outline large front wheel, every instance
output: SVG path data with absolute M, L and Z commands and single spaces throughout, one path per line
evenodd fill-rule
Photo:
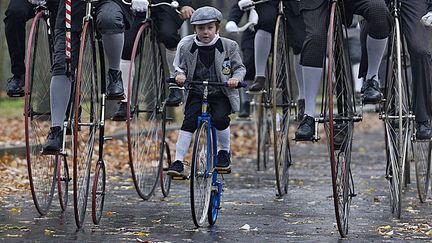
M 276 29 L 274 38 L 274 42 L 272 76 L 271 99 L 272 113 L 272 128 L 273 137 L 272 142 L 274 157 L 276 180 L 278 195 L 280 197 L 284 195 L 288 192 L 289 172 L 289 167 L 291 164 L 291 157 L 289 139 L 290 112 L 291 96 L 289 88 L 289 49 L 287 40 L 287 36 L 285 24 L 285 18 L 283 15 L 279 15 L 276 22 Z
M 419 198 L 422 203 L 426 201 L 430 184 L 430 180 L 432 168 L 432 155 L 431 157 L 432 149 L 432 141 L 427 141 L 417 140 L 413 142 L 413 153 L 415 162 L 417 186 Z
M 213 138 L 207 121 L 203 121 L 196 133 L 193 150 L 190 179 L 190 195 L 192 216 L 194 224 L 198 227 L 202 226 L 205 221 L 207 215 L 210 202 L 211 191 L 212 173 L 217 173 L 213 171 L 213 160 L 214 156 L 213 145 Z
M 37 13 L 32 23 L 27 44 L 26 58 L 25 89 L 25 106 L 24 110 L 26 155 L 29 180 L 34 204 L 39 214 L 44 215 L 48 212 L 54 194 L 57 163 L 56 155 L 42 155 L 42 146 L 50 130 L 50 115 L 50 82 L 51 76 L 49 71 L 51 68 L 51 54 L 52 40 L 48 30 L 47 17 L 42 11 Z
M 75 221 L 78 228 L 82 226 L 85 216 L 89 191 L 90 177 L 90 170 L 95 141 L 97 126 L 97 114 L 96 110 L 98 103 L 97 96 L 96 77 L 97 67 L 96 50 L 91 22 L 85 22 L 82 33 L 76 82 L 76 92 L 73 109 L 73 124 L 72 128 L 73 138 L 72 142 L 73 160 L 73 189 L 74 203 Z
M 166 111 L 163 102 L 165 98 L 164 66 L 161 50 L 157 40 L 157 35 L 152 27 L 151 22 L 145 22 L 138 31 L 134 42 L 129 72 L 128 85 L 129 90 L 127 112 L 127 132 L 128 142 L 129 162 L 135 187 L 140 197 L 147 201 L 153 194 L 156 186 L 158 182 L 162 167 L 162 163 L 164 158 L 165 142 L 165 117 Z
M 354 123 L 356 117 L 351 67 L 347 51 L 346 37 L 343 26 L 342 9 L 339 8 L 336 2 L 332 2 L 331 8 L 329 30 L 327 46 L 328 50 L 328 64 L 327 79 L 324 86 L 323 93 L 323 108 L 321 112 L 323 116 L 319 119 L 324 123 L 324 128 L 326 133 L 331 166 L 333 196 L 336 220 L 338 229 L 341 236 L 345 237 L 348 232 L 350 204 L 353 196 L 355 196 L 353 183 L 351 173 L 351 157 Z

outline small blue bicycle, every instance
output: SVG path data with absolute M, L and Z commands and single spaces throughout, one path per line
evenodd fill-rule
M 198 118 L 198 128 L 196 132 L 193 151 L 190 177 L 190 194 L 192 217 L 195 225 L 198 227 L 203 226 L 206 216 L 210 225 L 214 225 L 217 219 L 218 213 L 220 206 L 222 190 L 222 182 L 218 178 L 218 174 L 227 174 L 228 171 L 215 170 L 217 162 L 217 143 L 216 128 L 212 126 L 211 115 L 208 111 L 209 105 L 207 100 L 208 92 L 208 86 L 227 86 L 227 84 L 220 82 L 198 81 L 188 81 L 189 87 L 193 85 L 204 85 L 204 91 L 202 105 L 202 114 Z M 246 83 L 240 83 L 236 88 L 246 87 Z M 188 179 L 186 178 L 172 178 L 175 179 Z

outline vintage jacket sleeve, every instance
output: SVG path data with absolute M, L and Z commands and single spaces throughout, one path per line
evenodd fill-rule
M 229 55 L 231 61 L 232 69 L 233 73 L 232 78 L 235 78 L 241 82 L 244 78 L 246 74 L 246 69 L 243 63 L 240 55 L 240 51 L 239 46 L 235 41 L 231 41 L 228 55 Z
M 240 9 L 238 5 L 238 1 L 234 1 L 234 2 L 230 10 L 228 18 L 228 21 L 234 21 L 237 25 L 240 22 L 245 12 L 241 10 Z

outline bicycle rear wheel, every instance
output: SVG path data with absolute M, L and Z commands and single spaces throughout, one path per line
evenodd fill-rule
M 323 113 L 324 128 L 326 133 L 331 165 L 333 194 L 335 213 L 338 230 L 341 236 L 344 237 L 348 234 L 349 214 L 350 206 L 352 198 L 355 195 L 350 166 L 355 112 L 355 108 L 354 95 L 352 87 L 352 76 L 351 67 L 347 51 L 346 38 L 342 24 L 343 18 L 337 2 L 333 2 L 331 6 L 329 32 L 327 45 L 328 51 L 328 66 L 327 79 L 324 86 L 323 93 Z
M 91 22 L 85 22 L 83 28 L 81 39 L 76 82 L 76 93 L 73 108 L 73 124 L 72 128 L 73 138 L 72 142 L 73 160 L 73 189 L 74 203 L 75 221 L 78 228 L 82 226 L 85 216 L 89 191 L 91 162 L 95 143 L 97 125 L 97 112 L 96 110 L 98 105 L 96 79 L 97 65 L 96 48 L 94 40 L 94 34 L 93 27 Z
M 385 99 L 384 107 L 381 115 L 384 122 L 386 147 L 387 163 L 386 176 L 389 182 L 391 210 L 395 218 L 400 218 L 401 213 L 403 188 L 405 179 L 405 171 L 408 154 L 410 140 L 412 132 L 412 125 L 407 82 L 402 74 L 403 67 L 402 64 L 402 48 L 400 26 L 399 19 L 396 18 L 391 36 L 388 45 L 388 61 L 386 82 L 384 95 Z
M 57 167 L 56 172 L 57 190 L 59 202 L 61 207 L 62 211 L 65 211 L 67 206 L 68 201 L 69 185 L 69 181 L 71 180 L 69 174 L 69 170 L 67 162 L 67 157 L 64 155 L 57 155 Z
M 277 16 L 274 41 L 272 76 L 271 102 L 272 108 L 272 119 L 273 147 L 277 189 L 279 198 L 288 192 L 289 172 L 289 167 L 291 163 L 291 157 L 289 139 L 290 110 L 291 96 L 289 88 L 289 48 L 288 46 L 284 15 Z
M 51 205 L 56 181 L 55 180 L 57 165 L 57 160 L 55 155 L 41 155 L 43 143 L 50 130 L 50 98 L 49 93 L 51 76 L 49 71 L 51 67 L 52 60 L 51 56 L 52 50 L 52 37 L 49 33 L 49 28 L 47 24 L 47 16 L 42 10 L 36 14 L 33 20 L 28 38 L 25 64 L 26 68 L 25 77 L 25 105 L 24 110 L 25 132 L 26 154 L 28 172 L 31 191 L 34 204 L 37 210 L 40 215 L 45 215 L 48 211 Z
M 430 184 L 430 180 L 432 167 L 432 155 L 431 157 L 432 149 L 432 141 L 425 141 L 417 140 L 413 142 L 413 153 L 415 162 L 416 174 L 416 178 L 418 193 L 420 201 L 424 203 L 426 201 Z
M 198 227 L 202 226 L 207 216 L 210 202 L 212 179 L 212 173 L 217 173 L 213 171 L 213 161 L 214 157 L 213 144 L 213 137 L 209 127 L 208 121 L 202 121 L 201 124 L 197 130 L 194 143 L 191 168 L 190 181 L 190 195 L 192 216 L 194 224 Z
M 255 114 L 255 123 L 257 134 L 256 132 L 257 148 L 257 169 L 258 171 L 267 169 L 267 162 L 269 161 L 270 153 L 269 149 L 270 147 L 270 133 L 271 123 L 270 125 L 271 114 L 269 114 L 269 109 L 266 107 L 268 102 L 267 101 L 266 94 L 262 94 L 258 96 L 258 101 L 255 105 L 256 109 Z
M 105 193 L 106 173 L 105 169 L 105 165 L 103 161 L 99 161 L 96 166 L 96 167 L 92 189 L 92 219 L 94 224 L 99 224 L 102 214 L 104 203 Z
M 164 197 L 167 197 L 169 194 L 170 189 L 171 185 L 171 176 L 168 176 L 165 171 L 167 171 L 169 167 L 171 164 L 171 156 L 169 147 L 168 143 L 165 142 L 165 152 L 164 154 L 162 168 L 163 168 L 160 173 L 160 180 L 162 193 Z
M 161 50 L 157 40 L 157 35 L 151 24 L 148 20 L 140 28 L 137 33 L 132 51 L 131 64 L 129 75 L 129 94 L 128 101 L 127 126 L 129 162 L 135 187 L 140 197 L 147 201 L 153 194 L 156 186 L 158 182 L 161 171 L 164 152 L 165 124 L 166 111 L 162 102 L 165 100 L 165 89 L 163 60 Z M 135 66 L 136 73 L 133 76 L 132 72 Z

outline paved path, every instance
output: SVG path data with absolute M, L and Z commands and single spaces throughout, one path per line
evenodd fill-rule
M 19 196 L 9 196 L 6 201 L 0 204 L 0 240 L 8 241 L 80 241 L 84 242 L 119 241 L 212 242 L 296 242 L 300 241 L 321 242 L 335 242 L 340 240 L 335 224 L 331 187 L 330 172 L 325 143 L 298 144 L 294 152 L 296 164 L 292 167 L 289 194 L 282 200 L 276 200 L 273 170 L 256 172 L 255 160 L 247 158 L 236 158 L 233 163 L 235 173 L 225 177 L 225 190 L 223 196 L 223 203 L 216 226 L 196 229 L 191 221 L 187 182 L 178 182 L 173 185 L 169 198 L 162 198 L 160 189 L 150 201 L 142 201 L 138 197 L 128 176 L 119 174 L 108 178 L 108 194 L 106 198 L 105 214 L 99 226 L 93 225 L 89 214 L 82 230 L 76 231 L 71 203 L 66 212 L 62 214 L 57 203 L 47 217 L 38 218 L 29 194 L 24 192 Z M 412 182 L 409 186 L 403 201 L 402 220 L 393 219 L 390 212 L 387 182 L 384 177 L 385 163 L 382 125 L 378 124 L 370 127 L 361 127 L 355 135 L 352 170 L 358 196 L 354 198 L 351 209 L 349 237 L 342 241 L 362 242 L 367 241 L 385 242 L 400 241 L 432 241 L 432 199 L 421 205 L 417 197 L 414 173 L 412 170 Z M 250 225 L 250 230 L 239 229 L 246 224 Z M 372 117 L 372 122 L 379 122 L 376 117 Z

